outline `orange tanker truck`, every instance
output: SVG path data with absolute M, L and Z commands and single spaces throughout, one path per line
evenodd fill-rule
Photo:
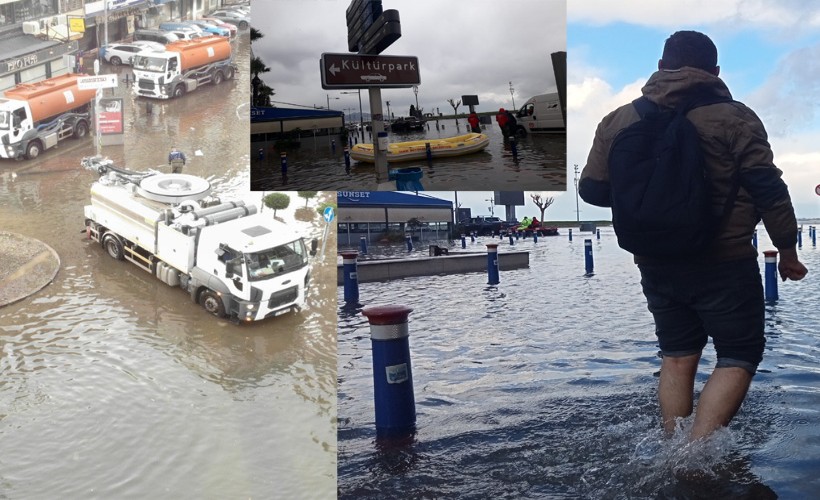
M 232 79 L 238 69 L 233 62 L 230 42 L 226 37 L 216 36 L 207 36 L 189 40 L 182 40 L 168 44 L 163 52 L 147 49 L 136 54 L 132 60 L 135 83 L 133 87 L 135 95 L 140 96 L 164 99 L 181 96 L 207 83 L 219 84 L 224 80 Z
M 79 78 L 86 75 L 68 73 L 36 83 L 20 84 L 4 92 L 4 96 L 0 100 L 0 158 L 36 158 L 43 150 L 53 147 L 61 140 L 69 137 L 82 138 L 88 135 L 90 127 L 90 104 L 94 99 L 96 90 L 79 90 L 77 83 Z

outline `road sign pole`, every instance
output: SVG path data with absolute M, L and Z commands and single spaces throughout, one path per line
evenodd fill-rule
M 371 116 L 371 125 L 372 137 L 374 148 L 374 155 L 377 183 L 383 183 L 388 182 L 388 166 L 386 150 L 380 149 L 378 142 L 379 133 L 384 132 L 383 112 L 381 98 L 381 88 L 370 88 L 369 93 Z

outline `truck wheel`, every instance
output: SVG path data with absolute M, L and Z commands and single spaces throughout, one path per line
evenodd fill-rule
M 214 292 L 210 290 L 206 290 L 201 293 L 199 300 L 200 305 L 209 313 L 218 317 L 225 317 L 225 310 L 224 305 L 220 297 Z
M 225 80 L 231 80 L 234 76 L 234 72 L 233 68 L 230 68 L 230 67 L 226 69 L 224 77 L 225 77 Z
M 112 65 L 117 66 L 119 66 L 121 63 L 122 65 L 122 60 L 117 56 L 112 56 L 110 60 L 109 61 Z
M 223 75 L 221 71 L 217 71 L 214 75 L 213 79 L 213 83 L 214 85 L 218 85 L 222 82 L 223 78 Z
M 115 235 L 111 233 L 107 233 L 103 238 L 102 243 L 107 252 L 110 256 L 116 260 L 124 260 L 124 253 L 123 246 L 119 239 Z
M 41 151 L 41 145 L 39 141 L 35 140 L 29 143 L 26 149 L 26 155 L 28 159 L 34 159 L 38 157 Z
M 185 90 L 183 86 L 182 85 L 178 85 L 174 88 L 173 93 L 173 97 L 177 98 L 181 97 L 185 94 Z
M 88 133 L 89 129 L 87 122 L 80 120 L 75 126 L 73 135 L 75 139 L 81 139 L 85 137 Z

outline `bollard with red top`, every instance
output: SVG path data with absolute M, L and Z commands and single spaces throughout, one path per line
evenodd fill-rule
M 362 255 L 367 255 L 368 251 L 367 246 L 367 238 L 366 236 L 362 236 L 361 235 L 360 240 L 359 250 Z
M 416 416 L 409 345 L 408 315 L 413 309 L 405 306 L 395 305 L 368 307 L 361 312 L 367 318 L 370 324 L 371 336 L 376 429 L 378 438 L 396 438 L 410 435 L 415 431 Z
M 280 155 L 281 171 L 282 175 L 287 175 L 288 166 L 287 153 L 283 151 Z
M 462 249 L 466 249 L 466 238 L 465 234 L 461 234 L 461 245 Z
M 763 252 L 764 256 L 765 270 L 765 301 L 774 301 L 778 300 L 777 277 L 777 258 L 778 252 L 774 250 L 768 250 Z
M 487 267 L 488 271 L 488 285 L 497 285 L 500 281 L 499 275 L 498 254 L 498 244 L 487 244 L 488 259 L 488 263 Z
M 344 148 L 344 159 L 345 167 L 348 168 L 352 165 L 351 164 L 350 153 L 348 148 Z
M 568 237 L 569 241 L 572 241 L 572 228 L 569 228 L 568 231 Z
M 344 299 L 347 304 L 357 304 L 359 299 L 359 294 L 357 272 L 357 260 L 358 254 L 354 251 L 347 252 L 341 252 L 343 260 L 344 292 Z

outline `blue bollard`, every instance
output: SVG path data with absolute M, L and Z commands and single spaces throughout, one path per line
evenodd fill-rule
M 343 260 L 344 290 L 344 299 L 347 304 L 357 304 L 359 299 L 359 294 L 357 272 L 357 260 L 358 254 L 355 252 L 341 252 Z
M 519 240 L 521 236 L 521 232 L 520 230 L 516 230 L 515 233 L 516 241 L 518 241 Z
M 802 248 L 802 226 L 800 226 L 797 231 L 797 246 L 798 248 Z
M 512 233 L 509 233 L 509 243 L 510 245 L 514 245 L 514 242 Z
M 763 251 L 764 255 L 765 269 L 765 301 L 774 301 L 778 300 L 777 277 L 777 256 L 778 252 L 774 250 Z
M 811 228 L 811 232 L 812 246 L 815 247 L 816 247 L 816 226 L 812 226 Z
M 366 307 L 362 312 L 370 322 L 374 387 L 375 417 L 377 438 L 398 438 L 410 435 L 415 431 L 416 416 L 409 345 L 408 316 L 412 308 L 395 305 Z
M 367 255 L 368 251 L 367 246 L 367 237 L 365 236 L 361 236 L 360 239 L 360 243 L 359 247 L 360 249 L 360 253 L 363 255 Z
M 757 230 L 755 229 L 753 234 L 752 243 L 755 248 L 758 248 L 758 243 Z
M 282 175 L 286 175 L 287 174 L 288 166 L 287 157 L 287 153 L 284 152 L 280 154 L 281 162 L 281 171 Z
M 536 243 L 538 242 L 538 235 L 537 231 L 533 231 L 533 242 Z
M 429 142 L 428 141 L 425 145 L 426 157 L 428 164 L 432 164 L 432 154 L 431 147 Z
M 517 148 L 517 143 L 515 135 L 511 135 L 509 138 L 509 141 L 513 158 L 515 160 L 517 160 L 518 153 Z
M 600 229 L 596 229 L 597 240 L 601 240 Z
M 344 152 L 344 159 L 345 167 L 348 168 L 352 165 L 351 164 L 350 153 L 348 148 L 345 148 L 343 152 Z
M 497 244 L 487 244 L 488 260 L 487 259 L 488 281 L 488 285 L 496 285 L 500 283 L 499 272 Z
M 332 153 L 335 154 L 336 150 L 336 143 L 334 139 L 331 143 Z
M 572 241 L 572 230 L 570 227 L 568 230 L 568 237 L 569 241 Z
M 463 234 L 461 234 L 461 245 L 462 249 L 466 249 L 466 236 Z
M 261 148 L 261 146 L 258 150 L 258 159 L 261 160 L 259 161 L 264 160 L 264 148 Z
M 470 236 L 471 236 L 471 243 L 475 243 L 476 239 L 476 235 L 475 231 L 473 231 Z
M 585 266 L 586 274 L 589 275 L 593 273 L 594 267 L 593 259 L 592 240 L 590 239 L 584 239 L 585 253 Z
M 406 232 L 405 238 L 407 247 L 407 251 L 410 252 L 413 250 L 412 238 L 410 234 Z

